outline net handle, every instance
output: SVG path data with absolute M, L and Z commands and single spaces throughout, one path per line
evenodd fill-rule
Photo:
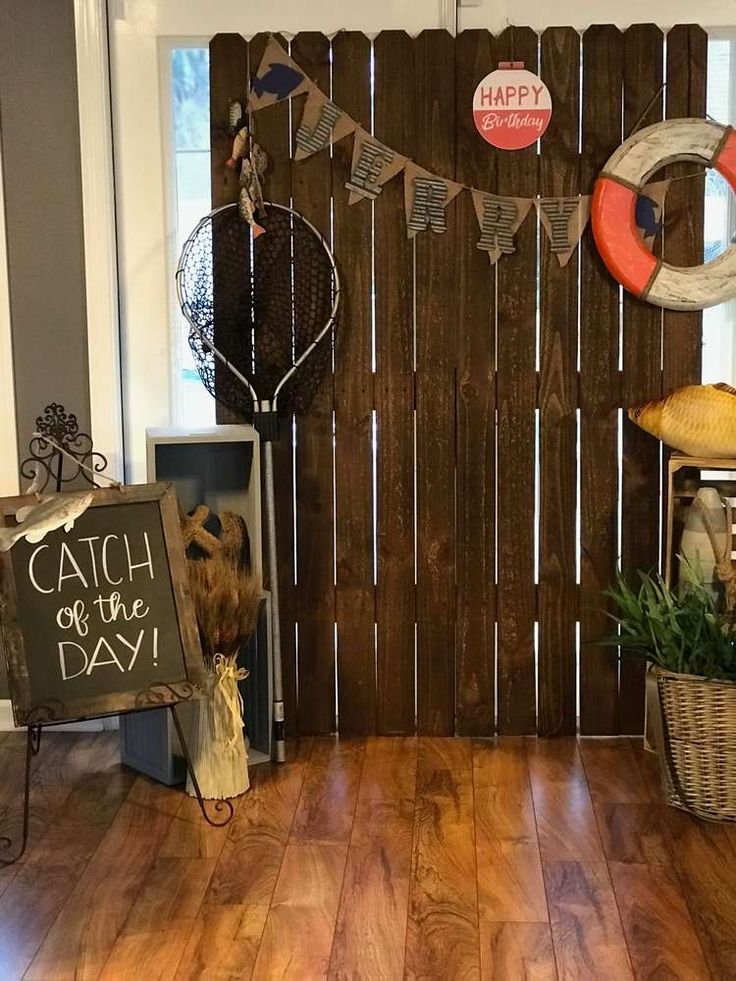
M 341 289 L 339 275 L 333 254 L 323 235 L 319 231 L 307 218 L 290 207 L 272 202 L 264 202 L 265 209 L 274 208 L 287 213 L 304 223 L 311 232 L 319 241 L 327 256 L 331 269 L 333 284 L 333 299 L 329 317 L 321 330 L 278 382 L 271 400 L 260 400 L 252 384 L 217 348 L 194 322 L 189 305 L 183 295 L 181 283 L 183 276 L 184 267 L 200 229 L 216 215 L 238 207 L 237 203 L 230 203 L 215 208 L 199 221 L 184 243 L 175 274 L 175 281 L 177 300 L 185 318 L 200 340 L 227 369 L 247 388 L 253 401 L 254 414 L 259 412 L 263 406 L 270 403 L 270 410 L 276 413 L 279 393 L 298 369 L 309 357 L 333 327 L 339 306 Z

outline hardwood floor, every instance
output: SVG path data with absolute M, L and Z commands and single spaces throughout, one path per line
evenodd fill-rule
M 46 733 L 34 766 L 30 844 L 22 864 L 0 870 L 0 981 L 119 981 L 269 979 L 352 981 L 491 979 L 506 981 L 665 979 L 736 979 L 736 826 L 705 824 L 663 805 L 655 760 L 633 739 L 479 740 L 429 738 L 305 739 L 290 747 L 290 763 L 256 768 L 229 828 L 215 829 L 202 822 L 195 804 L 179 790 L 164 788 L 119 766 L 115 734 Z M 18 833 L 24 736 L 0 733 L 0 833 Z

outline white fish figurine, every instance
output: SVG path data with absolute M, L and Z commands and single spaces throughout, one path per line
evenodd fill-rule
M 12 527 L 0 527 L 0 552 L 8 551 L 20 538 L 25 538 L 27 542 L 34 544 L 41 541 L 48 533 L 62 527 L 67 532 L 72 529 L 76 520 L 89 506 L 93 499 L 93 493 L 89 491 L 56 495 L 39 503 L 18 508 L 15 519 L 20 523 Z

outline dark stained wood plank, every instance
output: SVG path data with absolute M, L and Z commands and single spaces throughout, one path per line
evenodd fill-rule
M 401 176 L 386 184 L 375 203 L 375 277 L 376 355 L 375 398 L 377 422 L 377 650 L 378 732 L 385 734 L 407 734 L 415 731 L 415 636 L 416 592 L 414 582 L 414 481 L 413 244 L 407 238 L 403 217 L 404 199 Z M 389 31 L 380 33 L 374 43 L 374 103 L 375 131 L 383 142 L 409 157 L 415 154 L 416 123 L 413 99 L 396 97 L 397 91 L 414 91 L 414 44 L 405 32 Z
M 190 924 L 190 934 L 182 949 L 182 954 L 175 981 L 232 981 L 250 976 L 254 966 L 268 911 L 268 905 L 220 905 L 206 904 L 201 908 L 195 921 Z
M 256 981 L 270 981 L 274 978 L 292 979 L 296 981 L 307 978 L 324 978 L 327 974 L 347 851 L 346 844 L 290 843 L 287 848 L 265 927 L 252 977 Z
M 415 237 L 416 272 L 415 297 L 416 327 L 417 673 L 417 708 L 419 733 L 448 736 L 454 734 L 455 620 L 455 344 L 457 313 L 454 258 L 458 246 L 455 203 L 445 209 L 447 229 L 443 235 L 427 229 Z M 454 85 L 454 39 L 444 30 L 425 30 L 415 40 L 415 86 L 413 98 L 416 121 L 416 160 L 434 173 L 453 180 L 455 168 Z
M 544 870 L 553 940 L 558 971 L 561 978 L 585 981 L 625 981 L 634 977 L 618 910 L 606 863 L 552 862 L 544 864 Z
M 541 232 L 540 337 L 540 516 L 538 730 L 541 735 L 570 735 L 576 732 L 576 640 L 577 598 L 575 542 L 576 525 L 577 379 L 578 250 L 561 268 L 545 232 Z M 541 37 L 541 72 L 550 90 L 555 109 L 547 131 L 541 141 L 540 194 L 546 197 L 572 196 L 580 193 L 579 128 L 580 34 L 572 28 L 548 28 Z
M 335 375 L 335 477 L 337 573 L 336 596 L 339 724 L 342 733 L 370 733 L 376 730 L 375 604 L 373 538 L 373 446 L 372 297 L 372 208 L 367 200 L 348 206 L 348 190 L 344 187 L 350 176 L 353 148 L 352 137 L 335 144 L 332 164 L 334 253 L 339 256 L 342 293 Z M 367 130 L 371 122 L 371 43 L 364 34 L 343 31 L 333 39 L 333 99 Z
M 618 549 L 618 410 L 620 390 L 618 364 L 619 330 L 619 286 L 605 268 L 588 227 L 580 244 L 581 282 L 580 291 L 580 486 L 581 490 L 580 637 L 580 732 L 606 736 L 618 733 L 618 664 L 615 650 L 597 648 L 596 642 L 611 631 L 611 623 L 605 615 L 605 598 L 600 594 L 614 579 Z M 591 193 L 595 178 L 621 140 L 622 100 L 614 96 L 623 89 L 623 37 L 615 25 L 593 25 L 583 35 L 583 89 L 581 193 Z
M 603 861 L 604 855 L 597 822 L 575 740 L 571 738 L 554 740 L 529 740 L 526 745 L 527 756 L 541 856 L 544 861 L 564 860 Z
M 659 557 L 660 478 L 660 443 L 633 424 L 624 413 L 623 452 L 621 564 L 626 576 L 635 576 L 637 569 L 648 571 L 657 566 Z M 661 393 L 661 368 L 662 310 L 638 299 L 624 289 L 623 314 L 623 408 L 658 398 Z M 660 92 L 663 79 L 663 38 L 661 30 L 653 25 L 639 24 L 628 28 L 624 34 L 624 134 L 629 135 L 653 101 L 641 125 L 647 125 L 661 120 L 663 100 Z M 645 663 L 624 656 L 620 668 L 620 732 L 640 735 L 643 731 Z
M 419 745 L 412 876 L 406 946 L 406 978 L 445 977 L 475 979 L 480 977 L 477 876 L 474 844 L 472 750 L 470 740 L 422 739 Z
M 730 978 L 736 975 L 736 919 L 733 915 L 734 883 L 736 879 L 736 833 L 731 825 L 704 822 L 670 808 L 670 827 L 674 864 L 709 966 L 714 978 Z
M 298 728 L 300 733 L 325 734 L 335 730 L 335 651 L 334 644 L 335 602 L 333 550 L 333 377 L 329 366 L 308 412 L 298 420 L 296 456 L 297 541 L 298 701 Z M 293 207 L 308 218 L 329 241 L 330 230 L 331 169 L 329 152 L 324 150 L 305 159 L 292 162 L 292 189 Z M 305 32 L 296 35 L 291 46 L 292 57 L 324 93 L 330 91 L 330 41 L 321 33 Z M 295 133 L 300 123 L 304 96 L 293 102 L 292 120 Z M 295 257 L 295 277 L 300 276 L 299 263 Z
M 509 738 L 473 744 L 473 767 L 479 910 L 481 919 L 491 922 L 547 922 L 548 916 L 533 803 L 523 741 Z
M 403 977 L 406 930 L 412 858 L 412 843 L 417 760 L 417 743 L 415 739 L 384 738 L 368 740 L 349 850 L 328 978 L 340 981 L 364 978 L 374 981 L 392 981 Z
M 239 188 L 239 169 L 224 166 L 230 157 L 233 138 L 229 131 L 229 108 L 231 101 L 238 101 L 244 109 L 247 102 L 248 74 L 248 45 L 243 37 L 236 33 L 222 33 L 214 35 L 209 44 L 210 86 L 210 156 L 211 178 L 211 203 L 213 208 L 236 201 Z
M 296 605 L 294 559 L 293 420 L 293 416 L 285 416 L 280 423 L 280 439 L 273 444 L 274 478 L 281 637 L 281 648 L 286 730 L 287 737 L 295 735 L 297 726 L 296 659 L 295 625 Z M 289 206 L 291 196 L 290 121 L 288 102 L 284 102 L 252 115 L 252 124 L 256 140 L 268 155 L 269 163 L 264 192 L 269 201 Z M 254 36 L 248 44 L 249 66 L 251 76 L 258 70 L 269 35 L 261 33 Z M 267 518 L 264 508 L 263 523 L 263 542 L 268 543 Z M 287 50 L 288 42 L 280 35 L 274 35 Z M 255 355 L 258 363 L 260 349 L 257 341 Z
M 677 978 L 705 981 L 711 977 L 676 874 L 667 867 L 612 862 L 610 869 L 614 889 L 636 978 Z
M 535 423 L 536 393 L 536 297 L 531 285 L 537 276 L 536 217 L 532 210 L 516 235 L 516 254 L 504 256 L 497 266 L 497 504 L 498 518 L 497 539 L 498 569 L 497 604 L 497 675 L 498 731 L 502 734 L 530 734 L 536 731 L 534 628 L 536 614 L 534 552 Z M 538 190 L 538 159 L 534 145 L 522 151 L 497 155 L 497 191 L 503 195 L 534 197 Z M 532 29 L 509 26 L 495 42 L 499 60 L 523 60 L 527 69 L 534 72 L 538 65 L 538 36 Z
M 667 34 L 667 87 L 665 93 L 665 118 L 702 117 L 706 114 L 707 60 L 708 34 L 703 28 L 694 24 L 674 26 Z M 668 190 L 666 203 L 663 257 L 667 262 L 680 266 L 697 265 L 703 261 L 704 228 L 704 190 L 705 178 L 698 180 L 675 180 Z M 663 312 L 663 389 L 669 391 L 680 386 L 700 383 L 701 377 L 702 311 L 667 311 Z M 701 167 L 691 164 L 675 164 L 666 169 L 665 176 L 674 178 L 703 171 Z
M 229 168 L 225 164 L 231 154 L 233 136 L 229 130 L 229 108 L 231 101 L 238 101 L 244 108 L 247 101 L 248 77 L 248 44 L 239 33 L 220 33 L 211 38 L 209 49 L 210 89 L 210 144 L 211 200 L 212 208 L 231 203 L 237 200 L 239 185 L 239 168 Z M 218 423 L 236 423 L 244 421 L 235 411 L 226 406 L 216 403 L 216 419 Z M 218 282 L 221 267 L 218 261 L 218 244 L 216 236 L 213 240 L 213 268 L 215 316 L 217 307 Z M 227 369 L 215 362 L 215 388 L 219 387 L 218 380 Z M 214 338 L 216 344 L 217 338 L 216 332 Z
M 481 943 L 481 977 L 490 981 L 556 981 L 557 974 L 553 947 L 549 924 L 545 923 L 493 923 L 481 921 L 480 927 Z
M 299 629 L 299 732 L 315 734 L 333 732 L 335 728 L 335 577 L 333 558 L 332 425 L 333 391 L 332 371 L 328 368 L 308 412 L 298 422 L 296 457 L 297 550 L 297 618 Z M 329 241 L 331 180 L 329 152 L 324 150 L 305 159 L 292 161 L 291 190 L 295 210 L 304 214 Z M 306 32 L 296 35 L 291 44 L 291 52 L 295 61 L 324 92 L 330 91 L 330 42 L 323 34 Z M 303 101 L 294 99 L 292 119 L 294 132 L 299 128 Z M 295 259 L 295 276 L 301 274 Z
M 495 553 L 495 274 L 485 254 L 473 246 L 480 236 L 471 194 L 462 193 L 453 205 L 456 213 L 458 248 L 456 285 L 458 334 L 457 421 L 457 627 L 456 650 L 456 727 L 459 735 L 491 735 L 495 727 L 494 685 Z M 485 30 L 471 30 L 462 32 L 455 41 L 456 129 L 456 179 L 468 185 L 490 191 L 495 190 L 495 156 L 477 131 L 469 108 L 478 81 L 494 68 L 494 38 Z
M 323 843 L 347 843 L 350 838 L 366 743 L 361 740 L 336 739 L 325 737 L 315 739 L 305 775 L 300 798 L 292 826 L 290 837 L 292 841 Z
M 36 981 L 57 981 L 98 978 L 136 897 L 143 884 L 170 823 L 171 817 L 138 805 L 126 803 L 121 806 L 112 825 L 80 877 L 47 935 L 25 976 Z
M 263 764 L 251 772 L 251 789 L 243 799 L 230 827 L 229 832 L 205 899 L 205 903 L 232 906 L 268 906 L 271 900 L 300 793 L 311 745 L 310 740 L 301 740 L 296 749 L 295 758 L 285 764 Z

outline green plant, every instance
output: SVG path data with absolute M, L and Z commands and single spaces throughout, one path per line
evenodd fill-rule
M 717 679 L 736 681 L 736 623 L 733 613 L 718 612 L 712 596 L 695 575 L 690 576 L 688 587 L 681 597 L 669 588 L 661 577 L 639 572 L 640 586 L 636 589 L 631 587 L 619 571 L 615 585 L 604 592 L 613 601 L 617 609 L 615 614 L 607 613 L 618 626 L 618 632 L 599 642 L 605 646 L 620 647 L 622 656 L 645 659 L 668 671 Z

